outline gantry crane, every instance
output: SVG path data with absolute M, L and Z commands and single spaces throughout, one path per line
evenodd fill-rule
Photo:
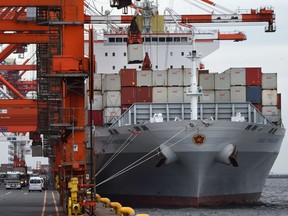
M 0 60 L 4 59 L 15 50 L 20 50 L 28 44 L 36 44 L 37 60 L 36 64 L 37 74 L 37 100 L 28 100 L 14 87 L 0 75 L 0 81 L 14 93 L 14 100 L 1 101 L 0 109 L 8 111 L 1 114 L 0 132 L 30 132 L 30 137 L 33 141 L 33 146 L 47 145 L 54 150 L 49 154 L 50 161 L 53 165 L 52 169 L 55 174 L 56 181 L 60 194 L 60 201 L 64 209 L 68 214 L 79 213 L 81 206 L 89 206 L 92 212 L 95 205 L 93 191 L 91 197 L 83 202 L 84 198 L 79 196 L 78 190 L 81 186 L 93 188 L 93 184 L 86 184 L 87 159 L 86 143 L 85 128 L 90 125 L 86 120 L 87 103 L 85 99 L 85 80 L 89 78 L 90 90 L 93 90 L 93 79 L 94 63 L 92 39 L 90 43 L 89 59 L 84 57 L 84 24 L 107 24 L 106 17 L 84 15 L 84 0 L 27 0 L 23 1 L 13 0 L 0 0 L 0 44 L 9 44 L 5 51 L 0 54 Z M 263 8 L 259 10 L 253 9 L 246 13 L 195 15 L 168 16 L 164 16 L 165 22 L 178 22 L 182 25 L 187 25 L 195 23 L 268 22 L 266 32 L 275 32 L 275 20 L 273 8 Z M 122 24 L 130 24 L 134 16 L 126 15 L 120 16 L 110 16 L 109 21 Z M 111 7 L 124 8 L 132 4 L 131 0 L 111 0 Z M 219 39 L 245 40 L 243 34 L 233 36 L 219 33 Z M 24 64 L 19 69 L 25 70 L 33 68 Z M 203 0 L 203 2 L 214 5 L 211 1 Z M 90 102 L 94 93 L 90 92 Z M 89 39 L 93 38 L 91 30 Z M 13 65 L 12 70 L 17 67 Z M 90 154 L 90 164 L 92 162 Z

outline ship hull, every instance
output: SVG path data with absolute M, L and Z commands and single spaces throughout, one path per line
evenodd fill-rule
M 284 135 L 285 129 L 276 127 L 242 122 L 214 121 L 208 124 L 201 121 L 186 121 L 172 122 L 150 123 L 144 125 L 133 125 L 117 127 L 113 127 L 114 134 L 111 134 L 111 129 L 101 129 L 96 131 L 95 152 L 97 156 L 96 166 L 98 171 L 124 143 L 129 143 L 104 170 L 97 174 L 96 180 L 97 184 L 96 192 L 111 199 L 135 206 L 197 206 L 233 203 L 253 202 L 259 199 L 268 174 L 278 154 Z M 237 150 L 236 159 L 238 166 L 231 164 L 227 157 L 223 153 L 228 146 L 235 146 Z M 114 175 L 115 177 L 106 182 L 105 180 Z M 129 135 L 131 142 L 126 142 Z M 273 128 L 278 129 L 271 134 Z M 258 127 L 251 130 L 254 126 Z

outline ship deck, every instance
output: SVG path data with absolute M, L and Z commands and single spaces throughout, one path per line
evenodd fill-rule
M 190 107 L 190 103 L 135 103 L 130 107 L 115 121 L 111 127 L 115 126 L 119 126 L 136 124 L 149 122 L 155 113 L 161 113 L 164 121 L 187 120 L 191 120 Z M 205 119 L 212 118 L 215 120 L 224 120 L 231 121 L 231 117 L 235 117 L 238 112 L 244 117 L 246 122 L 253 123 L 275 125 L 270 121 L 254 106 L 250 102 L 240 103 L 234 103 L 228 102 L 226 103 L 198 103 L 198 119 Z

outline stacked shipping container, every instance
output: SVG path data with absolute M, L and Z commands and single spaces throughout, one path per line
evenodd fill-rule
M 107 123 L 112 123 L 129 107 L 136 102 L 171 103 L 190 103 L 190 98 L 185 93 L 187 87 L 190 86 L 191 74 L 191 69 L 181 68 L 183 69 L 176 69 L 172 68 L 165 71 L 151 71 L 147 70 L 137 71 L 134 69 L 123 69 L 117 74 L 96 75 L 94 78 L 94 102 L 92 107 L 94 124 L 99 125 Z M 261 68 L 231 68 L 221 73 L 209 73 L 209 71 L 199 71 L 198 80 L 199 86 L 203 88 L 203 93 L 199 98 L 200 103 L 243 102 L 249 101 L 267 117 L 273 122 L 278 122 L 280 119 L 281 99 L 281 95 L 277 93 L 277 74 L 273 73 L 266 74 L 261 72 Z

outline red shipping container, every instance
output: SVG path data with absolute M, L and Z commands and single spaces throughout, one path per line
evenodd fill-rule
M 262 112 L 262 104 L 252 104 L 261 112 Z
M 132 87 L 136 86 L 137 82 L 137 73 L 136 69 L 121 69 L 119 73 L 121 77 L 121 86 L 128 87 Z
M 152 102 L 152 87 L 139 87 L 137 88 L 136 97 L 136 102 Z
M 122 87 L 121 90 L 121 105 L 124 104 L 132 104 L 136 102 L 136 87 Z
M 103 126 L 103 110 L 92 110 L 91 113 L 92 113 L 92 117 L 93 125 L 98 126 Z M 90 111 L 88 111 L 88 124 L 90 124 Z
M 209 72 L 209 70 L 198 70 L 198 74 L 208 74 Z
M 281 93 L 278 93 L 277 96 L 277 108 L 281 110 Z
M 261 68 L 246 68 L 246 85 L 249 86 L 261 86 L 262 84 L 262 73 Z

